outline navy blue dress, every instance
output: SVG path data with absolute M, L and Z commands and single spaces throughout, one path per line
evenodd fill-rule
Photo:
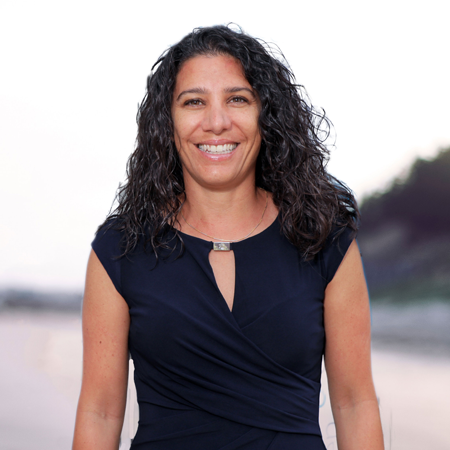
M 118 291 L 128 304 L 130 314 L 129 349 L 135 365 L 135 379 L 140 416 L 138 430 L 130 449 L 138 450 L 325 450 L 318 421 L 321 364 L 325 342 L 323 311 L 324 290 L 333 277 L 351 242 L 351 232 L 346 229 L 334 243 L 330 236 L 325 247 L 313 261 L 304 262 L 296 249 L 280 232 L 279 223 L 277 219 L 271 226 L 259 234 L 231 245 L 235 256 L 236 275 L 234 304 L 231 312 L 217 285 L 208 258 L 213 243 L 181 233 L 185 246 L 185 253 L 177 259 L 177 251 L 167 258 L 161 257 L 156 265 L 154 253 L 140 245 L 128 256 L 119 259 L 121 234 L 115 230 L 100 231 L 91 245 Z

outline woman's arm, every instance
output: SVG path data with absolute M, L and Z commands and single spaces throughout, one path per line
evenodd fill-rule
M 325 362 L 328 379 L 331 405 L 336 426 L 337 440 L 339 450 L 380 450 L 384 449 L 378 404 L 372 380 L 370 350 L 370 314 L 368 294 L 360 255 L 356 240 L 351 245 L 338 270 L 326 289 L 324 307 L 324 314 L 326 337 Z
M 93 250 L 88 263 L 85 292 L 83 303 L 83 379 L 77 413 L 73 445 L 73 450 L 118 450 L 119 442 L 124 416 L 128 375 L 128 345 L 129 313 L 127 304 L 117 291 Z

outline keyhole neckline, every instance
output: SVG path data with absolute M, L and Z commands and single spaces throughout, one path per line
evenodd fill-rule
M 230 250 L 234 250 L 239 247 L 262 238 L 267 234 L 273 229 L 274 229 L 279 219 L 279 215 L 277 215 L 273 222 L 267 227 L 261 231 L 243 240 L 235 242 L 231 242 L 231 246 Z M 214 241 L 190 235 L 179 230 L 178 229 L 178 233 L 182 236 L 183 240 L 186 237 L 194 242 L 198 242 L 201 245 L 205 246 L 208 250 L 212 250 L 213 248 Z

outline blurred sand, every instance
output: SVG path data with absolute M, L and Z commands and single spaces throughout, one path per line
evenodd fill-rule
M 74 423 L 76 406 L 81 382 L 81 365 L 82 347 L 80 318 L 72 314 L 32 313 L 8 313 L 2 312 L 0 316 L 0 359 L 2 363 L 0 390 L 0 450 L 55 450 L 70 449 Z
M 2 363 L 0 390 L 0 450 L 55 450 L 70 449 L 78 394 L 80 387 L 82 349 L 80 316 L 70 314 L 42 312 L 38 313 L 1 311 L 0 316 L 0 359 Z M 450 418 L 450 357 L 394 351 L 390 352 L 384 346 L 382 350 L 375 350 L 373 356 L 373 371 L 381 412 L 387 450 L 450 450 L 450 433 L 448 425 Z M 325 443 L 329 450 L 336 450 L 334 431 L 325 379 L 321 401 L 320 418 Z M 127 416 L 124 429 L 124 445 L 135 420 L 132 413 Z

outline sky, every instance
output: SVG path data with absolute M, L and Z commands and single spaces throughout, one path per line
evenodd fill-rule
M 82 290 L 87 259 L 95 230 L 108 214 L 119 182 L 124 182 L 127 157 L 134 149 L 137 107 L 145 92 L 146 78 L 159 55 L 196 27 L 234 22 L 253 36 L 275 44 L 282 50 L 299 83 L 305 86 L 313 104 L 324 108 L 335 127 L 336 139 L 328 169 L 352 189 L 360 201 L 373 191 L 385 189 L 394 177 L 401 176 L 416 157 L 433 157 L 441 147 L 450 145 L 449 108 L 450 102 L 450 64 L 448 58 L 448 2 L 432 0 L 425 2 L 396 0 L 371 2 L 323 0 L 319 2 L 303 1 L 216 2 L 195 0 L 180 2 L 130 0 L 126 2 L 95 0 L 63 1 L 43 0 L 37 1 L 1 0 L 0 10 L 0 196 L 2 203 L 0 226 L 0 287 Z

